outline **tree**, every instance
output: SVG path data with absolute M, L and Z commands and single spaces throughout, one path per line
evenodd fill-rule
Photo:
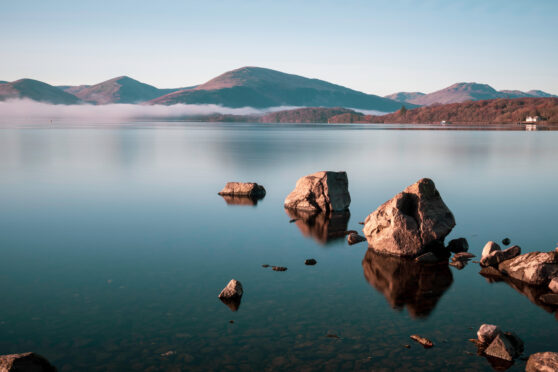
M 406 116 L 407 111 L 407 107 L 406 109 L 405 105 L 402 105 L 401 109 L 399 111 L 400 116 Z

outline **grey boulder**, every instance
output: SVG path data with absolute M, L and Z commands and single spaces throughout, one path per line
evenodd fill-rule
M 324 213 L 347 210 L 351 201 L 348 189 L 348 180 L 346 172 L 321 171 L 301 178 L 297 181 L 295 188 L 285 199 L 284 204 L 285 208 L 317 213 L 323 212 Z
M 366 218 L 363 232 L 368 241 L 369 247 L 377 251 L 399 256 L 415 257 L 432 250 L 434 247 L 443 246 L 443 241 L 455 225 L 455 218 L 444 202 L 431 179 L 424 178 L 409 186 L 405 190 L 383 204 Z

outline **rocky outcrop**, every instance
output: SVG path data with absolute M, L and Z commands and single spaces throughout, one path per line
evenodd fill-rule
M 502 261 L 509 260 L 520 255 L 521 253 L 521 248 L 518 246 L 513 246 L 502 251 L 498 249 L 492 251 L 486 255 L 483 256 L 480 261 L 481 266 L 485 267 L 490 266 L 497 267 Z
M 241 196 L 255 198 L 261 198 L 265 196 L 266 192 L 264 187 L 253 182 L 228 182 L 226 185 L 218 194 L 222 196 Z
M 510 277 L 521 281 L 531 285 L 542 285 L 546 286 L 554 277 L 558 276 L 558 252 L 553 251 L 551 252 L 533 252 L 521 255 L 509 260 L 505 260 L 498 265 L 498 270 Z
M 334 212 L 328 213 L 315 213 L 288 209 L 284 210 L 294 224 L 296 225 L 303 235 L 313 238 L 318 242 L 322 244 L 326 244 L 334 240 L 344 238 L 346 234 L 348 223 L 350 216 L 349 211 Z
M 447 264 L 431 265 L 425 265 L 418 263 L 411 259 L 382 254 L 368 248 L 362 263 L 364 276 L 371 286 L 384 295 L 391 307 L 401 311 L 405 306 L 412 318 L 424 318 L 430 314 L 443 294 L 449 289 L 453 282 L 453 276 Z
M 50 364 L 48 360 L 37 354 L 30 352 L 19 354 L 0 355 L 0 372 L 57 372 L 56 368 Z
M 238 281 L 233 278 L 221 292 L 218 297 L 224 303 L 233 311 L 237 311 L 240 305 L 241 300 L 243 293 L 243 289 L 242 284 Z
M 454 239 L 449 242 L 447 246 L 448 250 L 453 253 L 457 253 L 466 252 L 468 251 L 469 247 L 467 240 L 464 238 L 457 238 L 459 239 Z
M 295 188 L 286 198 L 284 204 L 284 208 L 316 213 L 327 213 L 348 210 L 351 201 L 348 189 L 348 180 L 346 172 L 321 171 L 301 178 L 297 182 Z
M 454 216 L 443 201 L 432 180 L 425 178 L 406 188 L 405 190 L 383 204 L 366 218 L 363 232 L 368 241 L 369 247 L 377 251 L 399 256 L 415 257 L 439 247 L 443 247 L 443 240 L 451 231 L 455 224 Z
M 526 365 L 525 372 L 551 372 L 558 371 L 558 352 L 539 352 L 531 355 L 528 360 Z

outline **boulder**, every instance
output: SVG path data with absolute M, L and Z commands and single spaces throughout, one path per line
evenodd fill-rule
M 504 250 L 495 250 L 491 252 L 487 255 L 482 257 L 480 262 L 481 266 L 485 267 L 490 266 L 496 267 L 503 261 L 511 259 L 520 255 L 521 253 L 521 248 L 518 246 L 513 246 Z
M 367 240 L 365 238 L 357 233 L 351 233 L 347 235 L 347 240 L 349 245 L 351 245 L 356 244 Z
M 551 372 L 558 371 L 558 352 L 539 352 L 531 355 L 528 360 L 526 365 L 525 372 Z
M 241 297 L 243 294 L 243 289 L 242 284 L 238 281 L 234 279 L 233 278 L 221 292 L 218 297 L 221 299 L 228 299 L 237 297 Z
M 469 248 L 468 241 L 464 238 L 457 238 L 459 239 L 454 239 L 449 242 L 447 246 L 450 252 L 455 253 L 467 252 Z
M 425 178 L 406 188 L 405 190 L 383 204 L 366 218 L 363 232 L 368 241 L 369 247 L 375 250 L 393 255 L 415 257 L 432 250 L 436 247 L 443 246 L 443 240 L 451 231 L 455 224 L 454 216 L 443 201 L 432 180 Z
M 482 343 L 489 344 L 494 340 L 496 336 L 500 335 L 502 332 L 499 326 L 495 325 L 487 324 L 482 324 L 477 332 L 477 334 L 478 340 L 482 342 Z
M 481 258 L 483 258 L 487 256 L 491 253 L 495 251 L 499 251 L 501 250 L 500 246 L 496 243 L 492 241 L 490 241 L 485 244 L 485 245 L 482 252 Z
M 553 277 L 548 286 L 550 290 L 555 293 L 558 293 L 558 277 Z
M 498 269 L 505 274 L 513 278 L 532 285 L 548 285 L 552 278 L 558 276 L 558 252 L 553 251 L 551 252 L 533 252 L 521 255 L 509 260 L 505 260 L 499 264 Z
M 505 335 L 499 333 L 484 351 L 486 355 L 504 360 L 511 361 L 517 357 L 518 353 L 515 348 L 511 340 Z
M 348 180 L 346 172 L 321 171 L 301 178 L 297 182 L 295 188 L 286 198 L 284 204 L 285 208 L 305 211 L 317 213 L 321 212 L 325 213 L 348 210 L 351 201 L 348 189 Z
M 260 198 L 265 196 L 266 192 L 265 188 L 257 183 L 249 182 L 246 183 L 242 182 L 228 182 L 226 185 L 218 194 L 222 196 L 243 196 L 247 197 Z
M 49 363 L 47 359 L 37 354 L 30 352 L 19 354 L 0 355 L 0 372 L 57 372 L 56 368 Z

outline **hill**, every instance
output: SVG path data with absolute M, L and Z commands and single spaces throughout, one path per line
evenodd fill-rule
M 86 102 L 98 104 L 123 103 L 141 103 L 165 95 L 178 89 L 159 89 L 155 87 L 138 81 L 126 76 L 121 76 L 90 86 L 85 85 L 77 86 L 64 86 L 58 87 L 68 93 L 72 94 Z
M 526 92 L 515 90 L 506 90 L 498 91 L 489 85 L 476 83 L 467 83 L 463 82 L 454 84 L 448 87 L 432 93 L 427 94 L 419 93 L 410 93 L 402 92 L 391 94 L 386 97 L 413 104 L 422 106 L 436 104 L 458 103 L 473 100 L 471 101 L 494 99 L 504 98 L 551 97 L 558 97 L 551 94 L 538 90 L 533 90 Z
M 25 98 L 41 102 L 56 104 L 75 104 L 80 103 L 80 100 L 75 96 L 43 82 L 31 79 L 21 79 L 13 82 L 0 83 L 0 101 L 4 101 L 10 99 L 21 99 Z
M 327 108 L 311 107 L 309 108 L 305 108 L 280 111 L 266 114 L 260 117 L 259 121 L 263 123 L 327 123 L 330 117 L 342 114 L 359 114 L 353 110 L 339 107 L 333 108 Z
M 254 67 L 244 67 L 223 74 L 193 89 L 177 91 L 155 99 L 150 102 L 156 104 L 170 105 L 178 103 L 195 104 L 217 104 L 229 107 L 249 107 L 262 108 L 279 106 L 334 107 L 340 106 L 390 112 L 401 108 L 401 103 L 393 100 L 356 91 L 318 79 L 311 79 L 264 68 Z
M 500 99 L 487 100 L 427 106 L 405 111 L 401 110 L 397 112 L 381 116 L 362 115 L 357 118 L 353 118 L 352 122 L 371 123 L 415 123 L 419 124 L 438 123 L 445 121 L 453 123 L 490 124 L 501 124 L 524 122 L 527 116 L 540 116 L 546 119 L 545 123 L 558 123 L 558 98 L 530 98 Z M 343 115 L 330 117 L 330 122 L 342 123 L 347 122 Z

